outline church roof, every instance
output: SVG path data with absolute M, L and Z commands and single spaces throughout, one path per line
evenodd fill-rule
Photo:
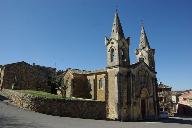
M 108 71 L 105 69 L 100 69 L 98 70 L 92 71 L 89 73 L 102 73 Z
M 68 68 L 63 74 L 64 76 L 66 72 L 70 70 L 71 71 L 76 74 L 82 74 L 89 75 L 87 74 L 97 73 L 106 72 L 106 69 L 101 69 L 93 71 L 90 71 L 77 69 Z
M 91 71 L 84 70 L 76 69 L 71 69 L 72 72 L 78 74 L 87 74 L 91 72 Z

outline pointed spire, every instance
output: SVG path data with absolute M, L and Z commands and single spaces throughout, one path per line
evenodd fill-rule
M 111 38 L 113 38 L 117 40 L 122 39 L 120 38 L 124 38 L 124 34 L 122 28 L 118 14 L 118 10 L 116 9 L 114 20 L 112 27 Z
M 147 36 L 145 32 L 144 26 L 142 22 L 141 28 L 141 32 L 139 45 L 139 49 L 148 48 L 150 49 L 150 47 Z

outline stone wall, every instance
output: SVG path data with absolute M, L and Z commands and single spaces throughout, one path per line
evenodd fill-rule
M 1 79 L 0 85 L 1 89 L 3 88 L 10 89 L 14 87 L 16 89 L 24 89 L 41 90 L 50 92 L 51 87 L 49 86 L 48 85 L 48 78 L 56 73 L 56 69 L 53 68 L 36 65 L 35 64 L 31 65 L 23 61 L 23 62 L 14 63 L 5 65 L 1 67 L 0 72 L 0 81 Z
M 72 99 L 68 100 L 64 99 L 48 99 L 40 97 L 35 97 L 31 95 L 22 93 L 20 93 L 16 91 L 5 89 L 2 90 L 3 94 L 13 101 L 16 105 L 22 108 L 33 111 L 42 113 L 47 114 L 58 116 L 64 116 L 81 118 L 100 119 L 105 119 L 106 117 L 106 106 L 105 102 L 100 101 L 88 100 Z

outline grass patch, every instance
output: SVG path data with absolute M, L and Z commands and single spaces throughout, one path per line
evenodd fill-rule
M 49 93 L 42 91 L 27 90 L 15 90 L 22 93 L 23 93 L 32 95 L 38 97 L 42 97 L 50 99 L 66 99 L 62 97 L 62 96 Z

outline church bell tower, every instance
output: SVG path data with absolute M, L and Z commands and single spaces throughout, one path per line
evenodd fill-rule
M 114 21 L 112 27 L 111 37 L 108 39 L 109 38 L 105 37 L 105 43 L 107 50 L 107 67 L 126 67 L 130 65 L 129 50 L 130 38 L 125 38 L 124 35 L 120 20 L 118 14 L 117 10 L 115 13 Z
M 144 61 L 149 67 L 155 71 L 155 61 L 154 59 L 155 49 L 150 48 L 150 47 L 146 33 L 144 27 L 144 25 L 142 25 L 141 28 L 140 40 L 139 44 L 139 48 L 135 50 L 137 51 L 135 52 L 136 54 L 137 62 L 142 61 Z
M 121 24 L 118 14 L 116 10 L 115 15 L 114 22 L 113 22 L 111 35 L 109 39 L 106 36 L 105 40 L 105 44 L 107 49 L 107 67 L 108 79 L 107 84 L 108 82 L 107 92 L 107 96 L 106 94 L 107 100 L 107 117 L 108 119 L 119 120 L 124 120 L 127 116 L 128 111 L 127 113 L 128 108 L 126 102 L 127 104 L 127 90 L 128 90 L 127 86 L 127 82 L 126 78 L 128 77 L 127 74 L 128 74 L 127 70 L 130 64 L 129 52 L 130 38 L 125 38 Z

